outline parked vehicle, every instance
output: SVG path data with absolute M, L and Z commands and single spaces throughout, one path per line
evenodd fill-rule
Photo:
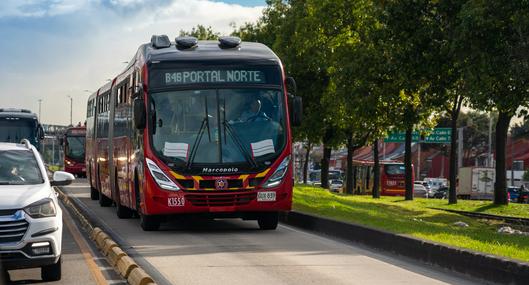
M 424 179 L 424 183 L 425 182 L 429 185 L 432 190 L 436 190 L 440 188 L 440 187 L 447 186 L 448 184 L 448 180 L 445 178 L 434 178 L 428 177 Z
M 448 198 L 448 194 L 449 188 L 445 186 L 441 187 L 435 191 L 434 190 L 433 198 L 444 199 Z
M 495 170 L 494 168 L 470 167 L 464 167 L 459 169 L 459 181 L 457 191 L 457 196 L 461 198 L 470 199 L 492 199 L 494 192 Z
M 421 185 L 425 187 L 427 192 L 428 198 L 433 198 L 435 191 L 431 189 L 430 185 L 427 182 L 423 181 L 416 181 L 415 180 L 414 185 Z
M 343 181 L 338 179 L 333 179 L 332 181 L 331 179 L 329 183 L 330 187 L 330 191 L 335 192 L 341 192 L 341 191 L 343 187 Z
M 417 184 L 415 184 L 414 187 L 413 196 L 415 197 L 428 198 L 428 193 L 427 189 L 423 185 Z
M 0 143 L 0 257 L 1 267 L 6 270 L 41 267 L 41 276 L 44 281 L 55 281 L 61 279 L 62 213 L 58 203 L 56 194 L 52 186 L 67 185 L 74 179 L 73 175 L 65 172 L 58 171 L 53 174 L 53 180 L 49 181 L 45 168 L 40 156 L 35 147 L 30 144 L 28 140 L 24 140 L 24 144 Z
M 515 186 L 508 186 L 507 189 L 509 200 L 510 202 L 519 203 L 526 203 L 528 202 L 529 192 L 524 189 L 522 191 L 519 187 Z

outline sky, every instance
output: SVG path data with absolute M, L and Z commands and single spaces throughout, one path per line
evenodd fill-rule
M 27 108 L 39 114 L 39 100 L 41 100 L 41 123 L 67 125 L 70 121 L 70 97 L 73 101 L 73 123 L 84 122 L 87 97 L 94 91 L 121 72 L 141 44 L 149 42 L 152 34 L 166 34 L 173 40 L 181 30 L 189 30 L 199 24 L 211 27 L 222 34 L 229 34 L 232 30 L 229 23 L 234 23 L 239 26 L 247 22 L 255 22 L 262 14 L 266 0 L 85 0 L 1 0 L 0 8 L 0 107 Z

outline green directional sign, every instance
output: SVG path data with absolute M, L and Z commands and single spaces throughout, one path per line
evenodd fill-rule
M 423 132 L 430 133 L 421 140 L 419 131 L 414 131 L 412 134 L 412 142 L 431 143 L 440 143 L 447 144 L 451 143 L 451 128 L 436 128 L 432 130 L 426 130 Z M 401 143 L 405 142 L 405 132 L 396 132 L 388 135 L 388 137 L 384 139 L 384 142 L 394 142 Z

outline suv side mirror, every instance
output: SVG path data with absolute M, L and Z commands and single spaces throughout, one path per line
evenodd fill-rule
M 146 124 L 146 112 L 145 107 L 144 100 L 139 98 L 135 98 L 133 102 L 133 118 L 134 124 L 136 129 L 141 130 L 145 128 Z
M 288 93 L 295 95 L 297 92 L 297 86 L 296 82 L 293 77 L 290 76 L 286 78 L 286 86 Z
M 71 184 L 74 179 L 75 181 L 75 177 L 70 173 L 61 171 L 55 171 L 53 175 L 53 180 L 50 182 L 51 186 L 65 186 Z

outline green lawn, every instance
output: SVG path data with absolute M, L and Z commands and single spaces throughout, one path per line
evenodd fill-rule
M 506 206 L 502 205 L 495 205 L 490 201 L 481 201 L 459 200 L 457 204 L 449 205 L 447 200 L 433 199 L 420 199 L 416 201 L 424 207 L 437 208 L 482 213 L 497 215 L 514 217 L 529 218 L 529 204 L 510 203 L 510 204 Z
M 529 261 L 529 236 L 497 234 L 496 230 L 501 226 L 494 222 L 486 222 L 439 210 L 432 209 L 429 207 L 444 207 L 460 210 L 478 210 L 496 214 L 517 213 L 517 209 L 510 209 L 511 205 L 504 209 L 500 207 L 490 207 L 490 202 L 461 201 L 458 206 L 447 206 L 447 200 L 419 199 L 412 201 L 406 201 L 401 197 L 383 197 L 379 199 L 373 199 L 369 196 L 347 196 L 331 193 L 320 188 L 297 185 L 294 190 L 294 210 L 372 227 L 455 246 L 526 261 Z M 470 225 L 464 228 L 452 225 L 458 221 L 462 221 Z M 529 205 L 514 205 L 517 208 L 529 210 Z

